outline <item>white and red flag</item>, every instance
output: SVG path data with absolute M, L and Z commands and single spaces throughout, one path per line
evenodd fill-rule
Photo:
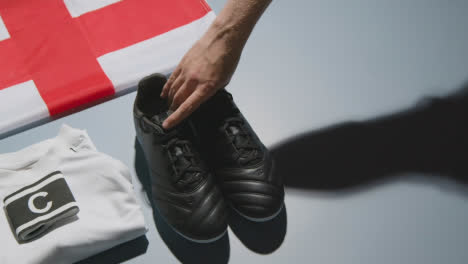
M 134 88 L 141 77 L 155 72 L 169 74 L 194 42 L 199 39 L 214 19 L 215 15 L 204 0 L 0 0 L 0 135 L 10 132 L 34 123 L 98 101 Z

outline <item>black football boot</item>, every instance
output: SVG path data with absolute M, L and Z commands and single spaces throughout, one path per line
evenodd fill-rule
M 190 118 L 195 127 L 200 146 L 200 150 L 204 158 L 214 172 L 216 178 L 222 188 L 225 198 L 237 212 L 249 220 L 259 222 L 270 220 L 276 216 L 282 208 L 284 200 L 284 189 L 281 177 L 273 173 L 274 163 L 269 152 L 259 139 L 239 110 L 232 99 L 232 95 L 225 90 L 221 90 L 201 106 Z
M 134 121 L 137 138 L 143 150 L 151 174 L 152 200 L 164 219 L 180 234 L 190 240 L 197 242 L 211 242 L 220 238 L 227 231 L 227 214 L 221 190 L 215 185 L 213 178 L 202 161 L 199 154 L 192 143 L 193 139 L 193 130 L 188 121 L 170 130 L 163 129 L 162 124 L 169 114 L 167 102 L 159 97 L 166 80 L 165 76 L 158 74 L 154 74 L 143 79 L 139 82 L 137 95 L 134 106 Z

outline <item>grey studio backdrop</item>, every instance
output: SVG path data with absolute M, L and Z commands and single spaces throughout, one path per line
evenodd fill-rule
M 407 150 L 397 140 L 410 132 L 414 138 L 423 138 L 434 131 L 430 120 L 424 122 L 420 129 L 410 116 L 402 129 L 393 127 L 391 122 L 376 126 L 374 134 L 364 128 L 372 127 L 372 121 L 413 107 L 431 96 L 445 96 L 461 89 L 468 79 L 468 1 L 462 0 L 297 0 L 293 1 L 274 1 L 257 26 L 245 49 L 237 71 L 228 87 L 241 109 L 265 144 L 275 150 L 281 158 L 295 159 L 305 162 L 310 167 L 295 163 L 281 171 L 289 183 L 286 189 L 286 210 L 276 222 L 259 226 L 234 218 L 235 233 L 230 228 L 228 236 L 213 245 L 198 245 L 176 238 L 160 220 L 157 231 L 153 214 L 144 193 L 144 181 L 135 175 L 140 165 L 134 145 L 135 136 L 131 111 L 135 92 L 0 140 L 1 153 L 11 152 L 56 135 L 61 124 L 66 123 L 77 128 L 86 129 L 99 150 L 123 161 L 134 173 L 135 189 L 143 206 L 149 230 L 146 236 L 149 244 L 142 242 L 110 254 L 115 256 L 140 245 L 147 251 L 126 263 L 227 263 L 371 263 L 468 263 L 468 191 L 463 184 L 445 178 L 444 170 L 385 170 L 393 161 L 383 162 L 377 157 L 404 158 L 411 168 L 411 160 L 424 163 L 419 157 L 428 151 L 441 151 L 426 146 L 423 142 L 416 145 L 424 151 Z M 309 151 L 289 149 L 283 142 L 298 135 L 309 135 L 311 139 L 295 146 L 310 147 Z M 386 174 L 386 180 L 357 183 L 353 179 L 377 176 Z M 210 0 L 210 4 L 216 12 L 220 11 L 225 1 Z M 337 177 L 332 184 L 326 185 L 327 177 Z M 452 157 L 454 153 L 438 153 L 440 157 Z M 368 135 L 379 135 L 368 143 Z M 467 155 L 456 160 L 464 164 Z M 349 184 L 341 187 L 340 179 Z M 403 147 L 395 151 L 395 144 Z M 416 129 L 407 131 L 408 126 Z M 451 148 L 441 148 L 450 152 Z

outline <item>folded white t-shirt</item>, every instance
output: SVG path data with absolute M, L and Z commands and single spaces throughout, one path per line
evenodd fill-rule
M 85 131 L 74 129 L 65 125 L 60 129 L 58 136 L 31 146 L 14 153 L 0 154 L 0 207 L 4 208 L 4 198 L 14 197 L 9 195 L 19 193 L 31 186 L 29 193 L 29 208 L 33 208 L 33 213 L 42 213 L 46 216 L 54 201 L 48 201 L 53 195 L 35 188 L 34 184 L 40 181 L 49 174 L 48 183 L 52 175 L 56 179 L 63 177 L 74 199 L 72 206 L 80 209 L 73 212 L 74 216 L 65 221 L 57 222 L 56 226 L 51 226 L 43 235 L 26 242 L 19 242 L 4 210 L 0 211 L 0 263 L 4 264 L 15 263 L 72 263 L 86 258 L 143 235 L 147 231 L 141 209 L 135 196 L 129 170 L 123 163 L 105 154 L 98 152 Z

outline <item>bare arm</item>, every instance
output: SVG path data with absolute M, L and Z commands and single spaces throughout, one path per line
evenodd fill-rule
M 187 117 L 203 103 L 221 89 L 227 85 L 236 69 L 244 46 L 248 39 L 256 23 L 272 0 L 228 0 L 226 4 L 215 20 L 200 40 L 196 42 L 192 48 L 188 51 L 170 77 L 163 89 L 161 97 L 167 98 L 170 104 L 170 108 L 175 111 L 162 125 L 167 129 L 173 127 Z

